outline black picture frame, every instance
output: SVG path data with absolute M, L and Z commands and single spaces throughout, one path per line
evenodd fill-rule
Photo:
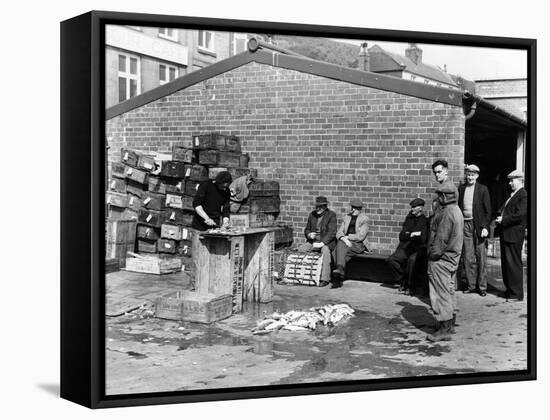
M 536 380 L 536 194 L 529 194 L 529 229 L 528 284 L 528 365 L 527 370 L 426 377 L 256 387 L 161 393 L 106 396 L 104 388 L 105 364 L 105 331 L 104 318 L 105 296 L 104 238 L 105 180 L 105 58 L 105 24 L 197 28 L 227 31 L 236 30 L 241 31 L 355 39 L 371 39 L 439 44 L 454 44 L 479 47 L 520 49 L 528 51 L 528 118 L 526 149 L 526 175 L 531 191 L 536 191 L 536 39 L 526 39 L 359 28 L 248 21 L 96 11 L 61 22 L 61 312 L 61 397 L 91 408 L 96 408 L 287 396 L 484 383 Z

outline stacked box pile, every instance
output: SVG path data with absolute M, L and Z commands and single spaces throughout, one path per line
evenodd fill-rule
M 257 180 L 249 185 L 249 197 L 242 205 L 237 213 L 231 216 L 233 226 L 252 227 L 270 227 L 275 226 L 280 210 L 280 206 L 281 202 L 279 193 L 280 187 L 278 181 L 270 181 Z
M 180 259 L 185 269 L 193 271 L 191 250 L 193 207 L 192 202 L 200 182 L 208 179 L 208 168 L 198 163 L 197 158 L 192 149 L 174 145 L 171 156 L 160 157 L 122 148 L 120 162 L 113 162 L 111 168 L 111 177 L 108 182 L 106 197 L 109 220 L 135 220 L 137 223 L 135 235 L 135 250 L 140 254 L 155 255 L 160 259 Z

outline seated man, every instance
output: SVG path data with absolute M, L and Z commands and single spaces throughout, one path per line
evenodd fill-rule
M 333 276 L 331 288 L 340 288 L 344 279 L 345 270 L 345 266 L 352 256 L 363 252 L 368 249 L 368 242 L 367 238 L 368 228 L 368 219 L 367 215 L 361 212 L 363 206 L 361 202 L 357 200 L 352 200 L 350 204 L 351 206 L 351 212 L 346 215 L 342 224 L 336 233 L 336 237 L 338 241 L 335 249 L 333 255 L 335 261 L 336 267 L 333 271 Z
M 330 280 L 331 258 L 331 251 L 336 247 L 336 239 L 335 237 L 337 225 L 336 214 L 332 211 L 328 209 L 328 201 L 326 197 L 321 196 L 316 198 L 315 205 L 315 210 L 310 213 L 304 232 L 307 242 L 297 249 L 301 252 L 307 252 L 314 251 L 321 252 L 323 258 L 320 281 L 320 286 L 326 286 Z
M 400 285 L 399 290 L 403 292 L 409 291 L 410 295 L 414 295 L 416 290 L 414 279 L 415 268 L 417 257 L 420 253 L 425 252 L 427 237 L 427 219 L 423 212 L 423 208 L 425 201 L 419 198 L 416 198 L 410 202 L 411 209 L 409 213 L 406 217 L 399 235 L 399 245 L 393 254 L 388 257 L 387 262 L 394 278 L 394 281 Z

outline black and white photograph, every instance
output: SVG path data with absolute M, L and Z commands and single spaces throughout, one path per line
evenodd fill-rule
M 166 392 L 367 381 L 528 371 L 528 303 L 530 299 L 529 220 L 528 56 L 525 48 L 495 48 L 422 42 L 402 37 L 399 42 L 380 40 L 176 27 L 156 27 L 149 25 L 105 25 L 106 252 L 105 267 L 105 394 L 109 396 Z

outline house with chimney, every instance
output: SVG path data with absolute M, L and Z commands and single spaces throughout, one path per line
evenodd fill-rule
M 367 55 L 363 51 L 361 55 L 363 66 L 363 70 L 374 72 L 430 85 L 457 90 L 462 90 L 462 88 L 452 76 L 446 72 L 446 70 L 423 62 L 422 57 L 423 50 L 413 43 L 410 43 L 403 56 L 383 49 L 377 45 L 367 49 Z M 364 68 L 366 63 L 369 68 Z

